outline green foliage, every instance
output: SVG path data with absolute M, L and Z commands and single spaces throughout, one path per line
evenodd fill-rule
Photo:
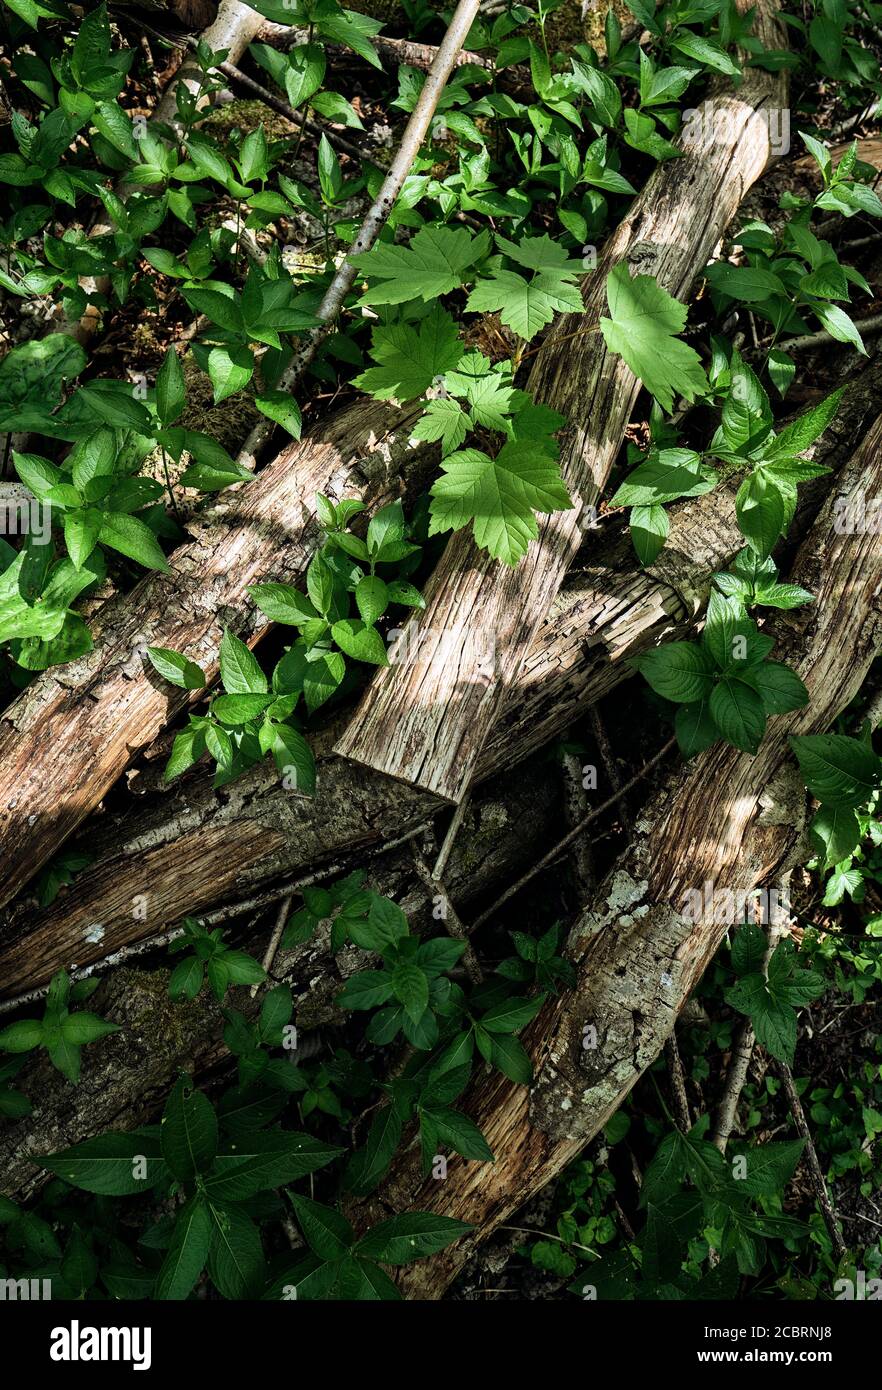
M 725 999 L 731 1006 L 749 1017 L 758 1041 L 775 1057 L 789 1065 L 793 1062 L 797 1032 L 797 1009 L 811 1002 L 824 992 L 825 984 L 821 976 L 800 966 L 793 941 L 785 938 L 777 945 L 764 972 L 765 934 L 758 926 L 745 925 L 735 934 L 732 950 L 732 961 L 738 978 L 736 984 L 726 992 Z
M 183 951 L 189 952 L 176 966 L 171 975 L 168 988 L 170 997 L 174 1000 L 196 998 L 203 987 L 206 977 L 216 999 L 221 1003 L 229 986 L 259 984 L 266 978 L 265 972 L 258 962 L 246 952 L 231 948 L 222 938 L 221 929 L 207 930 L 190 917 L 184 919 L 182 933 L 169 946 L 170 952 L 177 954 Z
M 808 703 L 808 691 L 791 668 L 768 659 L 774 641 L 759 630 L 737 598 L 711 594 L 701 642 L 671 642 L 632 660 L 634 666 L 642 673 L 656 693 L 679 706 L 674 726 L 682 752 L 689 758 L 722 738 L 743 751 L 756 753 L 765 730 L 767 717 L 797 709 Z
M 288 584 L 267 582 L 250 586 L 248 591 L 259 609 L 271 622 L 292 625 L 300 631 L 268 677 L 247 645 L 231 631 L 226 631 L 219 650 L 221 693 L 213 696 L 206 714 L 190 714 L 187 727 L 176 736 L 165 774 L 169 780 L 181 774 L 207 752 L 218 766 L 214 786 L 223 786 L 271 753 L 287 787 L 311 795 L 315 786 L 315 762 L 295 711 L 302 700 L 309 716 L 347 685 L 347 659 L 375 666 L 388 664 L 385 641 L 376 625 L 391 606 L 424 607 L 418 590 L 403 578 L 419 560 L 419 546 L 407 539 L 408 530 L 400 502 L 391 503 L 372 516 L 363 539 L 347 530 L 350 522 L 365 507 L 353 498 L 335 504 L 319 494 L 317 504 L 324 540 L 307 569 L 305 594 Z M 193 691 L 206 685 L 203 669 L 184 655 L 167 649 L 147 648 L 148 658 L 161 677 L 180 687 Z
M 81 1010 L 72 1011 L 70 1006 L 84 1002 L 101 983 L 95 979 L 85 979 L 72 985 L 67 972 L 62 970 L 55 974 L 50 985 L 42 1019 L 20 1018 L 0 1030 L 0 1051 L 16 1054 L 28 1053 L 38 1048 L 45 1048 L 50 1061 L 73 1084 L 79 1081 L 82 1047 L 118 1031 L 120 1026 L 104 1020 L 92 1013 Z M 15 1073 L 10 1071 L 5 1073 L 7 1078 Z

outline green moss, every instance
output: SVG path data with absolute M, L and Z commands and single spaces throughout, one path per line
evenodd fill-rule
M 183 366 L 187 398 L 186 409 L 179 423 L 185 428 L 200 431 L 211 436 L 230 452 L 236 453 L 260 415 L 253 402 L 253 392 L 250 385 L 218 404 L 214 403 L 211 382 L 189 353 L 184 359 Z
M 220 136 L 236 127 L 248 134 L 262 125 L 267 136 L 273 139 L 291 138 L 296 132 L 297 126 L 259 100 L 237 100 L 219 104 L 207 115 L 202 123 L 202 128 Z

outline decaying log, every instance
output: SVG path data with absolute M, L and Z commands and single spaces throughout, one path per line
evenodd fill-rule
M 155 935 L 188 913 L 198 915 L 259 891 L 278 878 L 297 876 L 344 853 L 373 850 L 409 831 L 440 810 L 439 798 L 330 755 L 342 721 L 317 737 L 318 785 L 312 801 L 286 792 L 269 764 L 256 768 L 217 794 L 205 769 L 187 775 L 177 787 L 117 816 L 95 815 L 74 843 L 95 857 L 90 869 L 48 909 L 37 913 L 21 902 L 0 936 L 0 995 L 11 995 L 46 983 L 56 969 L 82 967 L 140 939 Z M 476 778 L 480 781 L 520 761 L 570 725 L 631 673 L 626 659 L 660 641 L 682 634 L 704 604 L 712 573 L 724 566 L 742 544 L 734 514 L 733 488 L 729 487 L 671 508 L 671 535 L 657 562 L 647 572 L 636 569 L 629 541 L 616 524 L 604 523 L 611 533 L 574 571 L 540 631 L 478 762 Z M 872 362 L 848 389 L 839 414 L 816 446 L 815 458 L 836 472 L 846 465 L 875 415 L 882 372 L 882 359 Z M 795 527 L 808 524 L 801 507 Z
M 854 508 L 860 496 L 878 496 L 882 490 L 882 415 L 824 506 L 791 576 L 817 594 L 817 603 L 787 615 L 776 624 L 780 653 L 805 681 L 811 698 L 808 708 L 772 720 L 755 758 L 718 744 L 674 776 L 640 819 L 636 840 L 572 929 L 567 950 L 579 973 L 574 989 L 545 1006 L 523 1039 L 534 1060 L 536 1080 L 531 1089 L 514 1086 L 496 1073 L 479 1080 L 466 1104 L 497 1157 L 492 1166 L 451 1157 L 446 1180 L 421 1183 L 415 1165 L 405 1161 L 361 1214 L 411 1208 L 435 1211 L 473 1223 L 476 1233 L 445 1252 L 404 1272 L 400 1284 L 409 1298 L 438 1298 L 480 1240 L 561 1170 L 603 1126 L 661 1050 L 681 1010 L 728 930 L 723 893 L 745 894 L 762 885 L 774 887 L 775 876 L 803 859 L 806 795 L 788 747 L 788 735 L 825 730 L 854 697 L 882 643 L 882 539 L 874 534 L 838 534 L 833 524 L 837 499 Z M 702 908 L 686 895 L 694 890 L 701 895 Z
M 566 417 L 560 462 L 575 508 L 545 517 L 525 557 L 513 570 L 491 559 L 464 531 L 452 538 L 427 588 L 427 608 L 410 619 L 396 662 L 376 674 L 337 749 L 340 754 L 456 802 L 469 784 L 483 741 L 582 540 L 585 519 L 602 491 L 619 448 L 640 385 L 622 359 L 609 351 L 596 325 L 606 310 L 606 279 L 612 267 L 627 259 L 633 273 L 654 275 L 665 289 L 682 300 L 702 270 L 745 195 L 781 147 L 774 139 L 786 92 L 785 76 L 748 68 L 736 95 L 729 86 L 708 98 L 681 137 L 683 157 L 660 165 L 606 244 L 597 269 L 583 278 L 584 313 L 560 316 L 547 337 L 528 381 L 531 394 Z M 758 7 L 757 31 L 769 47 L 784 46 L 768 2 Z
M 84 1050 L 81 1081 L 75 1089 L 41 1058 L 32 1060 L 18 1082 L 34 1103 L 34 1113 L 21 1123 L 0 1125 L 0 1191 L 21 1201 L 29 1197 L 48 1177 L 30 1163 L 27 1155 L 57 1150 L 109 1129 L 128 1129 L 146 1121 L 162 1103 L 181 1068 L 203 1076 L 228 1056 L 221 1038 L 223 1024 L 218 1007 L 207 991 L 193 1003 L 173 1004 L 167 996 L 168 969 L 136 969 L 129 965 L 110 972 L 89 1005 L 123 1026 L 123 1031 Z M 557 810 L 544 767 L 539 761 L 475 797 L 447 870 L 447 887 L 458 903 L 464 905 L 508 878 L 537 844 L 554 838 Z M 292 985 L 298 1030 L 313 1030 L 344 1021 L 334 1001 L 348 975 L 365 966 L 366 954 L 351 947 L 332 957 L 325 932 L 314 941 L 276 956 L 273 979 Z M 415 875 L 408 846 L 371 867 L 371 881 L 377 890 L 394 896 L 418 931 L 434 927 L 427 890 Z M 243 987 L 229 994 L 227 1003 L 249 1014 L 260 1006 Z M 260 958 L 270 935 L 268 926 L 249 934 L 241 944 Z
M 416 408 L 398 410 L 376 403 L 359 402 L 322 423 L 308 439 L 289 444 L 257 480 L 223 493 L 187 524 L 193 539 L 172 554 L 168 573 L 151 573 L 128 595 L 109 601 L 93 622 L 94 648 L 83 659 L 43 672 L 0 716 L 0 906 L 39 869 L 98 802 L 141 749 L 147 746 L 192 696 L 163 681 L 153 669 L 144 651 L 149 644 L 185 652 L 214 679 L 220 641 L 226 625 L 251 642 L 269 625 L 246 596 L 246 586 L 265 579 L 299 582 L 321 536 L 315 517 L 315 493 L 386 498 L 397 495 L 397 483 L 387 483 L 391 462 L 407 453 Z

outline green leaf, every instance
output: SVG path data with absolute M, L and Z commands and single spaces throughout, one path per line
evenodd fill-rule
M 61 1033 L 64 1041 L 76 1046 L 84 1045 L 96 1041 L 105 1036 L 121 1031 L 120 1026 L 104 1020 L 92 1013 L 80 1011 L 68 1015 L 61 1023 Z
M 259 717 L 272 702 L 273 697 L 269 695 L 245 693 L 230 695 L 221 695 L 214 698 L 211 705 L 211 714 L 225 725 L 234 726 L 245 724 Z
M 808 691 L 799 677 L 787 666 L 777 662 L 765 661 L 744 673 L 742 679 L 748 682 L 760 695 L 767 715 L 783 714 L 806 706 L 809 701 Z
M 247 591 L 262 612 L 273 622 L 299 626 L 320 616 L 317 609 L 307 596 L 290 585 L 275 583 L 265 583 L 249 586 Z
M 698 354 L 675 336 L 682 331 L 686 321 L 687 307 L 668 294 L 653 277 L 645 275 L 631 277 L 627 264 L 621 261 L 610 273 L 607 282 L 607 300 L 611 317 L 600 319 L 600 327 L 609 350 L 621 355 L 631 370 L 643 383 L 668 413 L 672 410 L 675 390 L 690 402 L 707 391 L 708 385 Z
M 845 388 L 841 388 L 832 393 L 817 405 L 801 415 L 778 434 L 774 441 L 763 447 L 763 459 L 771 461 L 781 458 L 789 458 L 804 452 L 822 435 L 837 414 Z
M 32 1050 L 41 1044 L 43 1037 L 43 1024 L 38 1020 L 25 1019 L 17 1021 L 0 1030 L 0 1051 L 18 1054 Z
M 254 404 L 266 416 L 284 428 L 294 438 L 298 440 L 301 436 L 302 422 L 300 409 L 294 398 L 282 391 L 268 390 L 255 397 Z
M 188 956 L 179 962 L 170 975 L 168 987 L 169 997 L 174 1001 L 184 998 L 190 1000 L 196 998 L 204 984 L 205 972 L 205 967 L 203 962 L 195 956 Z
M 209 1259 L 209 1273 L 213 1283 L 223 1297 L 236 1301 L 255 1297 L 265 1278 L 265 1261 L 259 1230 L 249 1216 L 235 1207 L 222 1206 L 209 1198 L 209 1209 L 212 1225 Z
M 492 1034 L 509 1034 L 518 1032 L 535 1017 L 544 1002 L 545 996 L 540 995 L 530 999 L 524 999 L 516 996 L 504 1000 L 492 1007 L 480 1020 L 482 1028 Z
M 416 965 L 406 962 L 396 966 L 392 974 L 392 987 L 394 995 L 403 1006 L 407 1014 L 415 1023 L 419 1022 L 428 1007 L 429 995 L 429 985 L 427 975 Z
M 376 364 L 354 378 L 353 385 L 378 399 L 394 399 L 404 402 L 423 395 L 438 376 L 457 366 L 463 351 L 457 326 L 452 317 L 437 303 L 428 315 L 416 324 L 401 323 L 374 327 L 370 355 Z
M 375 665 L 384 666 L 389 664 L 387 650 L 382 638 L 375 628 L 361 620 L 353 619 L 344 619 L 332 624 L 332 637 L 343 652 L 354 659 Z
M 697 643 L 675 642 L 666 644 L 632 659 L 632 664 L 644 677 L 656 693 L 674 702 L 687 704 L 710 697 L 713 684 L 714 667 L 709 655 Z
M 168 572 L 169 566 L 154 534 L 147 525 L 136 517 L 121 513 L 110 513 L 104 512 L 98 537 L 101 542 L 147 568 Z
M 349 1222 L 337 1211 L 294 1193 L 289 1193 L 298 1223 L 309 1248 L 323 1261 L 334 1261 L 344 1258 L 354 1244 L 355 1234 Z
M 750 753 L 756 753 L 765 730 L 766 714 L 762 698 L 756 691 L 739 679 L 724 677 L 712 690 L 709 703 L 710 712 L 722 736 L 737 748 Z
M 761 556 L 768 556 L 783 531 L 786 515 L 784 499 L 776 485 L 761 472 L 756 472 L 749 475 L 739 487 L 735 502 L 736 515 L 740 529 Z
M 862 836 L 860 822 L 854 808 L 826 805 L 820 807 L 810 823 L 810 832 L 813 839 L 822 849 L 825 867 L 840 862 L 853 853 L 860 843 Z
M 389 601 L 387 587 L 383 580 L 375 576 L 365 576 L 357 584 L 355 590 L 356 605 L 364 622 L 370 625 L 374 624 L 384 613 Z
M 226 692 L 230 694 L 251 693 L 267 694 L 269 689 L 268 680 L 256 658 L 247 646 L 230 629 L 226 629 L 219 650 L 219 661 L 221 678 Z
M 157 1300 L 184 1300 L 195 1285 L 208 1259 L 211 1237 L 211 1219 L 207 1203 L 200 1193 L 189 1200 L 177 1215 L 171 1242 L 156 1279 L 153 1295 Z
M 155 1140 L 137 1132 L 127 1133 L 109 1133 L 86 1140 L 65 1151 L 33 1158 L 33 1162 L 39 1167 L 49 1170 L 74 1186 L 94 1194 L 119 1196 L 143 1193 L 168 1177 L 168 1170 Z
M 797 758 L 807 787 L 819 800 L 832 806 L 845 807 L 857 807 L 866 803 L 874 790 L 879 786 L 882 761 L 869 744 L 862 740 L 842 735 L 821 734 L 792 737 L 790 741 Z
M 656 504 L 646 506 L 636 506 L 632 508 L 629 519 L 630 536 L 641 566 L 651 566 L 663 548 L 669 532 L 669 520 L 663 506 Z
M 429 303 L 459 287 L 468 276 L 467 272 L 489 251 L 489 233 L 483 232 L 474 238 L 466 229 L 453 230 L 442 226 L 425 226 L 418 231 L 407 246 L 379 243 L 371 251 L 352 257 L 352 261 L 374 283 L 362 296 L 361 303 L 367 305 L 396 304 L 419 298 Z
M 481 1161 L 494 1161 L 494 1156 L 478 1126 L 467 1116 L 453 1109 L 432 1109 L 429 1113 L 437 1132 L 438 1138 L 447 1144 L 456 1152 L 466 1158 Z
M 312 1135 L 290 1131 L 275 1130 L 268 1132 L 250 1132 L 229 1143 L 228 1151 L 221 1150 L 216 1157 L 211 1173 L 205 1180 L 205 1192 L 213 1200 L 224 1202 L 244 1201 L 260 1191 L 282 1187 L 324 1167 L 343 1154 L 344 1150 Z
M 163 1156 L 173 1174 L 183 1180 L 190 1180 L 210 1167 L 217 1149 L 218 1134 L 217 1121 L 213 1107 L 204 1094 L 194 1088 L 189 1076 L 181 1076 L 172 1091 L 164 1108 L 161 1127 L 161 1144 Z
M 277 767 L 286 779 L 286 786 L 311 796 L 315 790 L 315 762 L 310 747 L 303 735 L 289 725 L 283 724 L 273 724 L 274 740 L 271 751 Z
M 537 272 L 529 279 L 516 272 L 505 269 L 496 269 L 490 277 L 480 279 L 470 295 L 465 308 L 472 312 L 486 313 L 498 311 L 502 322 L 513 329 L 518 336 L 528 341 L 550 322 L 557 312 L 583 312 L 581 291 L 575 281 L 576 272 L 547 271 Z
M 309 661 L 306 666 L 303 681 L 304 696 L 309 714 L 313 713 L 334 694 L 343 680 L 346 668 L 344 658 L 337 652 L 330 651 L 324 654 L 316 661 Z
M 512 1035 L 500 1035 L 492 1037 L 490 1051 L 490 1063 L 517 1084 L 530 1085 L 533 1079 L 533 1068 L 529 1057 L 520 1041 Z
M 197 664 L 173 650 L 155 647 L 147 647 L 147 655 L 154 668 L 164 679 L 181 688 L 191 690 L 203 689 L 207 682 L 205 674 Z
M 357 1254 L 386 1264 L 400 1265 L 435 1254 L 466 1234 L 472 1229 L 470 1225 L 448 1217 L 432 1213 L 404 1213 L 379 1223 L 360 1239 L 354 1249 Z
M 773 1196 L 782 1193 L 789 1183 L 805 1145 L 804 1138 L 780 1142 L 769 1142 L 751 1147 L 744 1156 L 746 1160 L 746 1175 L 738 1180 L 738 1191 L 751 1196 Z
M 678 29 L 671 39 L 671 46 L 701 64 L 725 75 L 736 76 L 740 73 L 740 67 L 716 41 L 688 30 Z
M 570 509 L 572 503 L 556 462 L 529 440 L 506 443 L 494 460 L 477 449 L 461 450 L 442 461 L 443 476 L 432 485 L 430 534 L 460 529 L 472 522 L 475 541 L 495 558 L 513 566 L 525 554 L 531 540 L 539 535 L 534 513 Z
M 218 346 L 212 349 L 208 356 L 208 373 L 214 389 L 214 401 L 217 405 L 246 386 L 254 373 L 254 359 L 249 348 L 245 346 L 237 347 Z

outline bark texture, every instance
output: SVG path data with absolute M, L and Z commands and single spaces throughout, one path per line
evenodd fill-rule
M 359 1216 L 414 1206 L 467 1220 L 476 1232 L 445 1252 L 404 1272 L 399 1282 L 408 1298 L 438 1298 L 481 1240 L 562 1169 L 601 1128 L 661 1050 L 681 1010 L 719 946 L 728 924 L 714 921 L 713 905 L 696 920 L 685 911 L 687 890 L 749 892 L 795 863 L 805 820 L 806 796 L 788 748 L 789 734 L 823 731 L 852 700 L 882 644 L 882 539 L 872 534 L 838 535 L 832 527 L 836 497 L 877 496 L 882 485 L 882 415 L 822 511 L 798 558 L 792 577 L 816 593 L 816 603 L 777 622 L 779 652 L 807 683 L 809 708 L 771 720 L 757 757 L 717 745 L 673 776 L 638 823 L 635 842 L 571 929 L 568 950 L 579 974 L 574 989 L 545 1007 L 523 1038 L 534 1060 L 536 1080 L 531 1088 L 517 1087 L 495 1073 L 476 1082 L 468 1108 L 497 1156 L 492 1166 L 451 1158 L 446 1181 L 421 1183 L 413 1163 L 402 1164 L 375 1200 L 361 1205 Z
M 321 537 L 315 517 L 315 494 L 386 497 L 387 478 L 397 475 L 397 461 L 407 452 L 416 409 L 395 410 L 385 405 L 360 403 L 333 416 L 304 441 L 290 444 L 254 482 L 227 491 L 187 523 L 193 539 L 172 554 L 169 573 L 151 573 L 129 594 L 104 605 L 93 625 L 94 648 L 83 659 L 42 673 L 0 716 L 0 839 L 3 849 L 0 905 L 7 903 L 97 804 L 114 781 L 192 697 L 158 677 L 145 654 L 148 644 L 185 652 L 214 679 L 220 642 L 226 625 L 252 644 L 269 625 L 246 595 L 246 586 L 262 580 L 299 581 Z
M 18 1081 L 34 1103 L 34 1113 L 22 1122 L 0 1126 L 0 1189 L 20 1201 L 33 1194 L 48 1176 L 30 1164 L 29 1154 L 52 1152 L 109 1129 L 129 1129 L 152 1118 L 182 1068 L 211 1080 L 213 1068 L 230 1057 L 222 1041 L 223 1021 L 218 1006 L 205 991 L 194 1003 L 173 1004 L 167 995 L 168 969 L 137 969 L 129 965 L 112 971 L 88 1006 L 123 1026 L 123 1031 L 85 1049 L 81 1081 L 75 1089 L 43 1059 L 33 1060 Z M 472 803 L 448 868 L 447 888 L 464 905 L 512 875 L 537 844 L 552 840 L 556 830 L 556 805 L 541 763 L 516 778 L 490 788 Z M 333 1026 L 344 1020 L 333 1001 L 348 975 L 365 966 L 367 955 L 351 947 L 332 957 L 326 933 L 293 951 L 277 954 L 272 973 L 274 981 L 290 983 L 294 992 L 298 1030 L 320 1029 L 325 1047 L 334 1040 Z M 414 871 L 408 846 L 374 866 L 370 880 L 378 890 L 392 895 L 407 913 L 416 931 L 432 926 L 430 897 Z M 268 942 L 275 906 L 265 925 L 248 931 L 242 945 L 260 958 Z M 249 1015 L 261 1005 L 245 987 L 229 994 L 227 1002 Z
M 550 515 L 540 522 L 539 537 L 514 569 L 494 561 L 462 531 L 451 540 L 426 590 L 427 608 L 412 617 L 399 646 L 399 660 L 375 676 L 337 748 L 340 754 L 456 802 L 469 784 L 483 744 L 569 565 L 580 547 L 586 515 L 599 498 L 619 449 L 640 384 L 621 358 L 608 351 L 596 325 L 606 310 L 607 274 L 624 259 L 634 273 L 654 275 L 665 289 L 682 300 L 706 263 L 746 193 L 774 157 L 768 115 L 784 105 L 785 77 L 749 68 L 737 93 L 720 90 L 703 104 L 682 140 L 683 157 L 660 165 L 606 244 L 598 268 L 583 279 L 584 314 L 565 314 L 556 321 L 539 354 L 528 384 L 534 399 L 552 406 L 569 421 L 562 435 L 561 466 L 574 503 L 573 510 Z M 769 5 L 758 7 L 758 30 L 768 47 L 784 46 Z
M 205 769 L 193 771 L 171 790 L 146 795 L 143 808 L 92 817 L 74 843 L 95 857 L 86 875 L 43 912 L 20 900 L 0 932 L 0 995 L 11 995 L 46 983 L 56 969 L 83 967 L 133 942 L 159 933 L 188 913 L 197 915 L 260 892 L 276 879 L 296 876 L 342 856 L 376 849 L 433 817 L 443 805 L 436 796 L 331 756 L 344 716 L 317 738 L 318 786 L 313 800 L 285 791 L 268 762 L 217 794 Z M 743 543 L 734 516 L 733 488 L 727 487 L 672 508 L 671 534 L 664 550 L 650 570 L 636 570 L 630 543 L 615 520 L 603 524 L 604 537 L 571 575 L 545 621 L 481 755 L 475 774 L 478 781 L 510 768 L 571 725 L 630 674 L 627 659 L 659 641 L 683 634 L 705 602 L 712 574 L 730 560 Z M 882 360 L 876 360 L 850 386 L 837 417 L 816 446 L 815 457 L 836 472 L 848 462 L 875 416 L 882 373 Z M 816 511 L 828 479 L 807 486 L 793 530 L 799 535 Z M 423 465 L 404 469 L 410 487 Z

